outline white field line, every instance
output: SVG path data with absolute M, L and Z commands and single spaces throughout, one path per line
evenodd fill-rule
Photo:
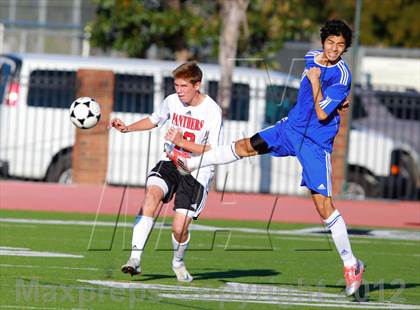
M 86 309 L 74 308 L 68 309 L 70 308 L 60 308 L 42 307 L 31 306 L 15 305 L 0 305 L 0 308 L 11 309 L 27 309 L 46 310 L 88 310 Z
M 176 299 L 208 301 L 227 302 L 250 303 L 272 304 L 302 306 L 317 307 L 323 308 L 328 307 L 363 309 L 420 309 L 420 306 L 382 302 L 355 302 L 340 294 L 327 293 L 307 291 L 267 285 L 247 284 L 236 283 L 230 282 L 219 288 L 201 287 L 171 285 L 151 284 L 127 282 L 92 280 L 78 280 L 79 282 L 122 289 L 140 289 L 160 291 L 159 296 L 167 298 Z
M 96 271 L 103 270 L 98 268 L 80 267 L 76 267 L 56 266 L 43 266 L 29 265 L 25 265 L 5 264 L 0 264 L 0 268 L 4 267 L 5 268 L 19 268 L 38 269 L 50 269 L 69 270 L 79 270 Z
M 191 230 L 202 231 L 226 231 L 261 234 L 281 235 L 319 236 L 324 235 L 325 230 L 319 227 L 313 227 L 301 229 L 289 230 L 271 230 L 247 228 L 229 227 L 219 227 L 196 224 L 190 225 Z M 93 226 L 113 227 L 115 223 L 106 221 L 87 221 L 65 220 L 49 220 L 27 219 L 5 218 L 0 218 L 0 223 L 44 224 L 53 225 L 70 225 Z M 404 240 L 413 241 L 420 241 L 420 231 L 396 230 L 373 229 L 369 231 L 369 235 L 354 235 L 354 237 L 380 239 Z M 155 223 L 155 229 L 171 229 L 170 225 L 166 225 L 161 222 Z M 118 227 L 132 227 L 133 223 L 119 222 Z
M 345 302 L 339 302 L 335 300 L 327 301 L 329 300 L 319 300 L 300 298 L 269 296 L 266 300 L 257 295 L 222 294 L 220 295 L 216 294 L 212 295 L 202 294 L 172 294 L 164 293 L 158 295 L 161 297 L 177 299 L 207 301 L 228 302 L 247 303 L 270 304 L 297 306 L 301 306 L 325 308 L 327 307 L 359 309 L 420 309 L 420 306 L 395 304 L 389 303 L 379 303 L 375 305 L 371 305 L 370 302 L 362 303 L 357 303 L 349 301 Z
M 108 287 L 126 289 L 147 289 L 151 290 L 172 291 L 203 292 L 220 292 L 220 288 L 198 287 L 188 286 L 184 286 L 157 284 L 150 284 L 134 282 L 123 282 L 113 281 L 91 280 L 78 280 L 79 282 Z
M 96 285 L 122 289 L 145 289 L 162 291 L 179 292 L 195 292 L 199 293 L 208 292 L 223 293 L 227 292 L 229 293 L 233 291 L 238 293 L 238 289 L 234 287 L 224 286 L 221 288 L 214 288 L 206 287 L 180 286 L 157 284 L 147 284 L 143 283 L 123 282 L 112 281 L 92 280 L 77 280 L 80 282 Z M 292 296 L 294 295 L 299 296 L 326 297 L 345 298 L 345 296 L 335 294 L 316 292 L 305 291 L 301 291 L 293 289 L 282 288 L 278 287 L 272 287 L 271 291 L 264 291 L 262 288 L 260 291 L 259 287 L 264 287 L 262 286 L 256 285 L 256 288 L 253 290 L 257 290 L 259 294 L 265 295 L 269 294 L 273 294 L 273 288 L 276 294 L 288 296 Z M 248 291 L 244 291 L 244 293 L 249 293 Z
M 32 251 L 31 249 L 23 248 L 4 247 L 0 247 L 0 256 L 14 256 L 35 257 L 52 257 L 59 258 L 57 257 L 64 258 L 82 258 L 85 256 L 81 255 L 77 255 L 64 253 L 60 253 L 41 251 Z
M 42 307 L 29 306 L 15 305 L 0 305 L 0 308 L 11 309 L 29 309 L 46 310 L 52 310 L 52 309 L 56 310 L 58 308 Z
M 27 250 L 31 250 L 28 248 L 20 248 L 14 247 L 0 246 L 0 250 L 23 250 L 21 251 Z

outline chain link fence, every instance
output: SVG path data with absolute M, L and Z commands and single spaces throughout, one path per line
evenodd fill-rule
M 0 103 L 0 160 L 5 177 L 55 182 L 71 182 L 71 153 L 75 138 L 75 129 L 69 120 L 68 108 L 76 96 L 77 85 L 76 72 L 79 67 L 104 68 L 114 67 L 115 76 L 114 105 L 112 117 L 118 117 L 130 124 L 157 110 L 163 98 L 174 91 L 171 70 L 177 66 L 172 62 L 163 62 L 124 60 L 105 58 L 92 59 L 77 57 L 59 59 L 46 55 L 31 61 L 23 59 L 1 57 Z M 346 196 L 353 198 L 387 198 L 418 199 L 420 146 L 418 136 L 420 132 L 420 94 L 415 91 L 400 91 L 357 87 L 354 95 L 348 151 Z M 269 75 L 265 72 L 253 69 L 238 69 L 234 77 L 231 102 L 228 118 L 224 120 L 225 143 L 249 136 L 285 117 L 296 102 L 298 81 L 289 82 L 286 75 Z M 220 191 L 255 192 L 296 195 L 304 195 L 308 192 L 300 186 L 301 168 L 296 158 L 276 158 L 265 155 L 217 168 L 216 189 Z M 147 173 L 159 159 L 162 153 L 164 129 L 157 129 L 147 133 L 134 133 L 126 135 L 111 130 L 109 137 L 109 159 L 107 183 L 119 185 L 144 186 Z M 216 100 L 218 91 L 219 69 L 214 65 L 203 65 L 204 76 L 203 90 Z

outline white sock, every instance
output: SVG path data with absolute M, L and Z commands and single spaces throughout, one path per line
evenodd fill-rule
M 151 231 L 154 223 L 154 218 L 140 215 L 136 217 L 136 221 L 133 228 L 132 241 L 132 249 L 130 258 L 135 258 L 140 261 L 141 256 L 143 252 L 146 242 Z
M 353 254 L 348 236 L 346 225 L 338 210 L 335 210 L 330 216 L 329 218 L 324 221 L 330 231 L 337 250 L 340 256 L 343 261 L 345 267 L 353 266 L 357 261 Z
M 230 145 L 221 145 L 214 148 L 205 153 L 201 156 L 198 156 L 187 159 L 187 165 L 189 169 L 194 170 L 200 167 L 204 167 L 212 165 L 226 164 L 242 159 L 235 153 L 235 142 Z
M 173 267 L 178 267 L 183 264 L 185 253 L 188 247 L 190 239 L 190 234 L 188 234 L 188 237 L 186 241 L 182 243 L 179 243 L 175 238 L 173 234 L 172 235 L 172 243 L 174 251 L 174 254 L 172 263 Z

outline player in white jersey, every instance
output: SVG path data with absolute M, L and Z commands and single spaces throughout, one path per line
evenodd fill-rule
M 167 157 L 162 147 L 162 158 L 150 172 L 147 178 L 145 199 L 137 217 L 133 228 L 131 256 L 126 264 L 121 267 L 122 272 L 134 275 L 141 273 L 140 261 L 146 242 L 154 224 L 155 211 L 159 209 L 163 203 L 169 202 L 176 193 L 174 207 L 175 213 L 172 228 L 172 241 L 174 252 L 172 268 L 180 282 L 189 282 L 193 279 L 185 267 L 184 256 L 190 240 L 189 225 L 193 219 L 197 219 L 204 207 L 208 191 L 214 171 L 214 167 L 210 166 L 185 176 L 180 174 L 173 163 Z M 211 147 L 219 144 L 222 136 L 222 115 L 220 107 L 208 96 L 200 92 L 200 88 L 202 77 L 202 71 L 195 62 L 188 62 L 172 71 L 176 93 L 165 98 L 159 109 L 150 116 L 127 126 L 124 122 L 116 118 L 111 121 L 111 126 L 123 133 L 148 130 L 162 126 L 169 121 L 169 128 L 164 139 L 173 143 L 175 147 L 193 157 L 198 156 Z

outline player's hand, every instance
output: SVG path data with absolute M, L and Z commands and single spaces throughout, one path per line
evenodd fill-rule
M 112 119 L 109 126 L 110 128 L 114 127 L 117 130 L 123 133 L 128 132 L 128 126 L 121 120 L 117 118 L 113 118 L 115 119 Z
M 339 109 L 341 111 L 345 112 L 349 109 L 350 105 L 350 100 L 349 102 L 348 98 L 346 98 L 341 105 Z
M 181 129 L 172 127 L 170 127 L 165 135 L 165 140 L 169 141 L 173 143 L 178 146 L 182 147 L 183 140 L 182 133 Z
M 318 82 L 321 74 L 321 71 L 319 67 L 311 67 L 307 72 L 306 77 L 312 82 L 316 80 L 318 80 Z

